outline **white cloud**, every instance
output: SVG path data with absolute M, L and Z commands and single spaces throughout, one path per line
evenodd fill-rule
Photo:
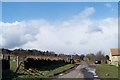
M 75 16 L 75 19 L 85 19 L 92 15 L 95 11 L 94 7 L 86 7 L 85 10 L 78 15 Z
M 16 48 L 21 47 L 26 49 L 27 48 L 34 48 L 42 50 L 49 50 L 54 51 L 60 53 L 74 53 L 72 52 L 80 53 L 84 53 L 95 52 L 99 50 L 104 50 L 102 51 L 108 52 L 110 47 L 117 47 L 118 41 L 118 27 L 117 22 L 119 20 L 112 18 L 107 18 L 102 20 L 98 20 L 94 21 L 95 20 L 90 19 L 90 17 L 95 11 L 96 10 L 92 7 L 87 7 L 84 11 L 79 14 L 75 16 L 70 20 L 66 21 L 61 21 L 60 23 L 56 24 L 50 22 L 46 20 L 33 20 L 17 22 L 10 23 L 6 23 L 2 22 L 2 26 L 0 26 L 1 29 L 0 30 L 1 36 L 3 41 L 2 46 L 6 48 Z

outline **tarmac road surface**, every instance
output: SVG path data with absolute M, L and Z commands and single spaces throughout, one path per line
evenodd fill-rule
M 68 79 L 73 78 L 80 78 L 86 80 L 99 80 L 101 79 L 97 79 L 93 76 L 95 76 L 94 73 L 90 72 L 89 69 L 93 70 L 91 69 L 95 70 L 94 67 L 92 69 L 86 61 L 82 61 L 80 65 L 79 65 L 73 70 L 66 74 L 62 73 L 63 74 L 59 74 L 58 78 L 70 78 Z M 94 72 L 95 72 L 95 71 L 94 70 Z
M 80 65 L 78 65 L 75 69 L 68 73 L 67 74 L 59 75 L 58 78 L 84 78 L 84 76 L 80 70 L 82 69 L 82 66 Z

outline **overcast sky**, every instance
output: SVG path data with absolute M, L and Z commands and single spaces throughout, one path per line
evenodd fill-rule
M 10 49 L 20 48 L 29 49 L 34 49 L 54 51 L 57 53 L 62 53 L 71 54 L 75 53 L 80 54 L 86 53 L 84 54 L 91 53 L 95 53 L 100 50 L 101 50 L 106 54 L 108 54 L 110 48 L 114 48 L 118 47 L 118 3 L 108 2 L 91 2 L 63 3 L 52 3 L 54 2 L 49 3 L 31 2 L 32 3 L 27 2 L 17 3 L 13 2 L 9 3 L 5 2 L 2 5 L 2 21 L 0 27 L 0 36 L 2 40 L 0 44 L 2 47 Z

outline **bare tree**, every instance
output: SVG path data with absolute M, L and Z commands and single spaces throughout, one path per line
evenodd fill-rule
M 95 59 L 95 55 L 92 53 L 88 54 L 86 56 L 90 62 L 93 62 Z
M 105 60 L 105 57 L 102 51 L 98 51 L 96 55 L 96 58 L 94 59 L 99 60 L 102 61 L 100 60 Z

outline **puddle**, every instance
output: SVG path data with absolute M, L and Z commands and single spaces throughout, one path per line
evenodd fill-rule
M 93 67 L 86 67 L 85 69 L 89 72 L 93 74 L 94 77 L 98 78 L 97 74 L 96 73 L 96 69 Z
M 87 70 L 89 70 L 87 71 L 93 73 L 93 75 L 96 75 L 96 71 L 95 73 L 96 69 L 94 68 L 89 67 Z
M 63 76 L 63 73 L 62 73 L 60 74 L 59 75 L 59 76 Z

